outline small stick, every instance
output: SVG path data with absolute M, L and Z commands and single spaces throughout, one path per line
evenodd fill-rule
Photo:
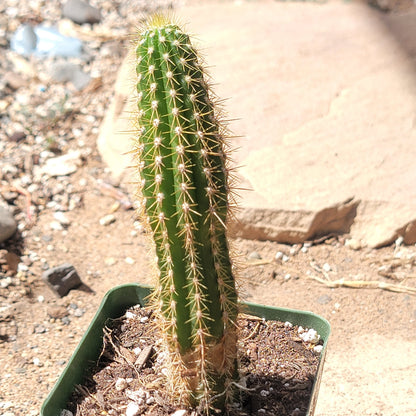
M 147 362 L 151 355 L 153 351 L 153 346 L 151 345 L 143 348 L 143 349 L 140 353 L 135 362 L 135 364 L 137 371 L 140 371 L 144 366 Z
M 316 276 L 311 276 L 309 277 L 329 287 L 335 288 L 340 287 L 357 288 L 376 289 L 380 289 L 394 292 L 399 293 L 403 293 L 412 294 L 416 295 L 416 287 L 405 286 L 398 284 L 391 284 L 383 282 L 377 281 L 361 281 L 363 280 L 351 281 L 341 279 L 333 281 L 327 281 Z

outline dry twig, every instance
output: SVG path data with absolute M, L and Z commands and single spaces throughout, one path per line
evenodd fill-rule
M 316 276 L 311 275 L 309 277 L 327 286 L 332 288 L 343 287 L 353 288 L 376 289 L 380 289 L 398 293 L 405 293 L 409 294 L 416 295 L 416 287 L 405 286 L 400 284 L 392 284 L 379 281 L 347 280 L 341 279 L 332 281 L 322 279 Z

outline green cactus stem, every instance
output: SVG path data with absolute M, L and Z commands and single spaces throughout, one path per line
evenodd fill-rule
M 174 390 L 185 391 L 191 404 L 223 410 L 230 397 L 232 383 L 237 374 L 236 341 L 237 296 L 226 233 L 226 226 L 229 213 L 229 172 L 226 153 L 226 130 L 222 124 L 199 57 L 187 34 L 167 17 L 156 16 L 148 20 L 140 34 L 136 49 L 138 109 L 135 151 L 140 178 L 140 192 L 144 216 L 154 241 L 159 276 L 155 296 L 169 351 L 173 362 L 171 378 Z

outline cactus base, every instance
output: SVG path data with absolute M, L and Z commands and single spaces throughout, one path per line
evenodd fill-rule
M 102 349 L 102 339 L 104 324 L 109 319 L 114 319 L 123 315 L 128 308 L 136 304 L 145 305 L 150 291 L 150 287 L 134 284 L 127 284 L 115 288 L 108 292 L 104 298 L 93 320 L 62 374 L 42 406 L 40 416 L 58 416 L 64 408 L 77 384 L 81 384 L 87 368 L 97 362 L 99 356 Z M 322 318 L 312 313 L 272 307 L 248 303 L 242 305 L 245 311 L 253 315 L 270 320 L 289 321 L 296 325 L 315 329 L 320 335 L 324 342 L 308 408 L 307 416 L 313 416 L 319 388 L 330 330 L 328 322 Z

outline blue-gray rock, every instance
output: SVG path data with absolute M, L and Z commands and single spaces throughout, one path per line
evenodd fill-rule
M 17 228 L 17 224 L 13 216 L 9 210 L 6 207 L 0 206 L 0 243 L 1 243 L 5 241 L 11 237 L 15 232 Z
M 20 26 L 12 36 L 11 41 L 11 49 L 21 55 L 27 56 L 34 52 L 36 48 L 37 44 L 37 36 L 34 29 L 31 25 L 26 24 L 21 26 Z
M 82 90 L 88 85 L 91 80 L 91 77 L 83 71 L 80 65 L 68 63 L 55 63 L 51 68 L 50 74 L 53 80 L 59 82 L 71 82 L 78 91 Z
M 80 286 L 82 282 L 74 266 L 68 263 L 65 263 L 61 265 L 47 270 L 42 274 L 42 278 L 52 289 L 58 296 L 62 297 L 66 295 L 70 290 Z
M 29 25 L 21 25 L 12 36 L 11 41 L 11 49 L 21 55 L 28 56 L 33 54 L 37 56 L 53 56 L 51 57 L 60 56 L 67 57 L 76 56 L 80 56 L 82 49 L 82 42 L 78 39 L 62 35 L 57 28 L 41 25 L 33 27 Z
M 92 24 L 100 22 L 101 18 L 101 14 L 100 10 L 94 7 L 83 1 L 79 0 L 69 0 L 64 6 L 62 12 L 63 16 L 69 19 L 78 24 L 82 24 L 87 23 Z

